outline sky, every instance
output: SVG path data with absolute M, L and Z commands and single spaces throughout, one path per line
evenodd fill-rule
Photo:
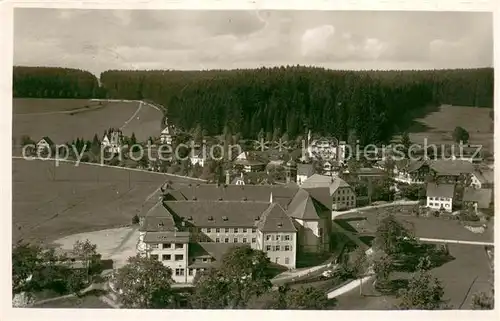
M 255 68 L 264 66 L 297 65 L 317 66 L 334 69 L 415 69 L 493 67 L 493 18 L 491 13 L 465 12 L 327 11 L 206 11 L 170 10 L 97 10 L 17 8 L 14 14 L 14 64 L 26 66 L 57 66 L 84 69 L 96 74 L 109 69 L 170 69 L 189 70 L 212 69 Z

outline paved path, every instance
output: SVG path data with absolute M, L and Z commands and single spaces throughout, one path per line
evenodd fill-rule
M 358 208 L 351 209 L 346 211 L 333 211 L 332 214 L 332 220 L 333 220 L 337 217 L 343 215 L 357 212 L 361 212 L 367 210 L 378 208 L 382 208 L 391 206 L 406 205 L 414 205 L 418 204 L 418 201 L 399 200 L 401 201 L 395 201 L 393 202 L 376 205 L 372 205 Z
M 128 120 L 127 119 L 124 123 L 120 128 L 120 130 L 122 130 L 135 118 L 142 108 L 143 104 L 142 102 L 139 102 L 139 105 L 137 109 Z
M 424 238 L 419 238 L 417 239 L 423 242 L 440 243 L 447 243 L 462 244 L 473 245 L 490 246 L 494 246 L 494 242 L 488 242 L 468 241 L 456 240 L 444 239 Z

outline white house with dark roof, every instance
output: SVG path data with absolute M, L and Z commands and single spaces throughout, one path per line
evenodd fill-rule
M 427 198 L 427 207 L 437 210 L 443 210 L 448 212 L 452 212 L 453 201 L 455 190 L 455 184 L 447 184 L 427 183 L 427 193 L 426 191 Z
M 105 135 L 104 136 L 101 143 L 102 148 L 104 148 L 108 151 L 112 153 L 117 154 L 121 153 L 122 147 L 122 134 L 119 130 L 115 130 Z
M 306 180 L 314 174 L 314 165 L 306 160 L 304 162 L 300 163 L 300 162 L 296 164 L 297 171 L 296 172 L 296 182 L 299 186 L 303 184 Z
M 234 165 L 237 165 L 242 167 L 243 171 L 248 173 L 251 172 L 257 172 L 264 171 L 267 165 L 265 161 L 259 158 L 257 154 L 255 153 L 244 151 L 238 155 L 234 161 Z
M 39 154 L 44 152 L 48 152 L 54 147 L 54 143 L 49 137 L 45 136 L 46 137 L 43 137 L 36 143 L 37 151 Z

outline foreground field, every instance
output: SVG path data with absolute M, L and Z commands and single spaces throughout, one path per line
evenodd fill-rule
M 439 144 L 453 144 L 452 133 L 457 126 L 462 127 L 468 131 L 470 135 L 470 144 L 480 144 L 490 151 L 493 151 L 493 122 L 489 115 L 492 109 L 488 108 L 465 107 L 459 106 L 452 106 L 442 105 L 437 111 L 427 114 L 424 118 L 416 119 L 416 124 L 420 129 L 414 131 L 410 130 L 410 138 L 412 142 L 422 144 L 427 137 L 428 143 Z
M 444 298 L 449 306 L 454 309 L 470 309 L 473 295 L 480 291 L 487 291 L 489 287 L 490 274 L 490 270 L 486 253 L 482 246 L 466 245 L 449 245 L 450 253 L 455 259 L 439 267 L 432 270 L 432 274 L 443 282 L 444 290 Z M 397 300 L 394 296 L 382 295 L 373 289 L 372 282 L 369 282 L 363 286 L 363 294 L 361 297 L 358 289 L 345 294 L 338 297 L 338 309 L 353 310 L 379 310 L 392 309 L 397 302 Z M 390 278 L 395 279 L 408 279 L 410 275 L 399 273 Z
M 131 135 L 134 131 L 138 140 L 143 141 L 152 136 L 158 136 L 161 130 L 160 122 L 162 115 L 161 111 L 137 102 L 104 102 L 100 105 L 95 101 L 63 99 L 13 99 L 13 138 L 18 141 L 22 135 L 28 135 L 36 141 L 45 136 L 49 137 L 58 145 L 80 137 L 91 140 L 95 134 L 102 136 L 104 131 L 110 128 L 121 128 L 125 135 Z
M 188 182 L 190 179 L 149 172 L 133 171 L 120 168 L 114 168 L 95 166 L 83 164 L 76 166 L 70 163 L 62 163 L 57 167 L 50 161 L 13 159 L 13 196 L 12 237 L 14 242 L 20 239 L 35 241 L 49 242 L 62 237 L 73 234 L 123 226 L 131 223 L 132 216 L 142 210 L 142 206 L 148 198 L 153 197 L 159 186 L 167 180 L 174 182 Z

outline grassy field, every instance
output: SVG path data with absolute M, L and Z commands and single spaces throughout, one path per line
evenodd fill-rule
M 13 138 L 18 141 L 22 135 L 28 135 L 36 141 L 45 136 L 49 137 L 57 144 L 64 143 L 80 137 L 91 140 L 96 133 L 102 139 L 103 132 L 110 127 L 122 129 L 125 135 L 131 135 L 134 131 L 139 141 L 144 141 L 150 136 L 158 136 L 161 130 L 160 122 L 162 115 L 160 111 L 146 105 L 140 106 L 138 102 L 103 102 L 101 106 L 96 101 L 63 99 L 13 99 Z
M 424 138 L 427 138 L 428 143 L 441 144 L 453 144 L 452 134 L 455 127 L 460 126 L 467 130 L 470 135 L 470 144 L 480 144 L 490 151 L 493 151 L 493 122 L 488 115 L 492 109 L 488 108 L 482 108 L 442 105 L 435 111 L 428 113 L 424 118 L 415 119 L 413 128 L 410 128 L 410 138 L 412 142 L 420 144 L 424 143 Z
M 489 285 L 490 271 L 487 257 L 483 246 L 465 245 L 458 245 L 454 244 L 449 246 L 450 253 L 455 259 L 443 265 L 432 270 L 432 274 L 443 282 L 445 292 L 444 297 L 448 305 L 454 309 L 470 309 L 473 295 L 478 292 L 488 290 Z M 359 296 L 359 289 L 354 290 L 338 297 L 338 304 L 337 309 L 350 310 L 379 310 L 392 309 L 397 302 L 396 297 L 391 295 L 382 295 L 373 289 L 372 282 L 367 282 L 363 287 L 363 296 Z M 390 278 L 394 279 L 409 279 L 409 274 L 397 273 Z
M 29 241 L 36 241 L 49 242 L 68 235 L 123 226 L 131 223 L 132 216 L 139 212 L 147 198 L 153 194 L 166 179 L 175 182 L 188 182 L 188 179 L 150 172 L 132 171 L 120 168 L 111 168 L 81 164 L 77 167 L 70 163 L 62 163 L 56 168 L 53 161 L 13 159 L 13 206 L 12 237 L 14 242 L 22 238 Z
M 412 228 L 416 236 L 423 238 L 448 239 L 464 241 L 487 242 L 494 242 L 493 228 L 487 229 L 485 233 L 474 233 L 468 230 L 458 221 L 432 217 L 419 217 L 408 215 L 404 215 L 393 207 L 386 208 L 376 208 L 359 212 L 355 212 L 338 216 L 336 221 L 345 228 L 354 232 L 361 233 L 372 234 L 376 231 L 378 220 L 391 212 L 396 218 L 407 226 Z M 410 210 L 413 206 L 397 207 L 399 209 L 405 209 Z M 488 226 L 493 227 L 492 222 Z

